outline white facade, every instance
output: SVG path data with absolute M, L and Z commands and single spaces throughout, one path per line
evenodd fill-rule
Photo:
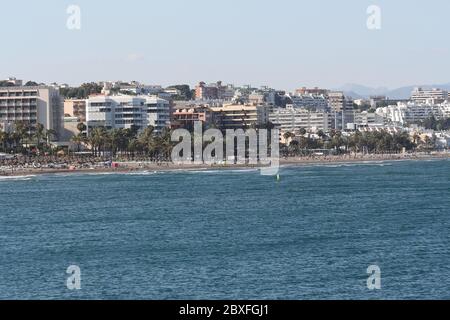
M 294 107 L 312 109 L 320 111 L 326 111 L 329 107 L 328 100 L 325 96 L 321 95 L 317 95 L 308 94 L 304 95 L 291 95 L 290 98 Z
M 163 88 L 161 86 L 157 85 L 142 85 L 137 83 L 133 84 L 133 83 L 129 85 L 123 85 L 120 87 L 120 91 L 125 92 L 132 92 L 133 94 L 140 95 L 156 95 L 159 93 L 164 92 Z
M 433 104 L 437 104 L 442 103 L 448 99 L 448 92 L 440 89 L 427 89 L 417 88 L 412 92 L 411 96 L 411 100 L 417 104 L 424 104 L 428 103 Z
M 160 132 L 165 128 L 170 127 L 170 117 L 171 107 L 169 101 L 153 96 L 93 96 L 86 100 L 87 111 L 86 114 L 88 128 L 103 126 L 108 129 L 129 128 L 136 127 L 139 131 L 149 126 L 155 127 L 155 132 Z
M 424 120 L 433 116 L 439 119 L 450 116 L 450 105 L 446 104 L 437 105 L 408 103 L 399 103 L 398 105 L 390 106 L 377 109 L 376 113 L 386 119 L 395 124 L 404 125 L 408 123 L 413 123 L 419 121 Z
M 371 113 L 366 111 L 361 112 L 359 111 L 355 111 L 354 114 L 354 123 L 360 126 L 379 125 L 384 125 L 384 118 L 375 113 Z
M 323 112 L 314 112 L 301 108 L 289 107 L 285 109 L 280 108 L 276 109 L 269 114 L 269 120 L 279 128 L 281 132 L 294 132 L 299 130 L 303 128 L 308 130 L 317 131 L 321 130 L 323 131 L 327 131 L 331 129 L 332 119 L 329 113 Z

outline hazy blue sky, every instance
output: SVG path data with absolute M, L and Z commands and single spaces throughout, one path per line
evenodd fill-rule
M 109 80 L 136 80 L 152 84 L 195 83 L 200 80 L 211 81 L 222 80 L 227 83 L 261 85 L 269 85 L 277 88 L 292 89 L 303 85 L 310 86 L 338 87 L 346 83 L 356 83 L 365 85 L 395 87 L 414 84 L 450 82 L 450 28 L 448 24 L 450 0 L 429 0 L 425 1 L 391 0 L 368 1 L 364 0 L 230 0 L 224 1 L 202 0 L 160 0 L 156 1 L 132 0 L 123 1 L 109 0 L 73 0 L 1 1 L 0 33 L 2 41 L 0 53 L 0 78 L 14 76 L 27 80 L 76 84 L 86 81 Z M 380 5 L 382 12 L 382 29 L 375 31 L 366 29 L 367 7 L 372 4 Z M 67 6 L 75 3 L 81 7 L 81 31 L 71 31 L 66 28 Z

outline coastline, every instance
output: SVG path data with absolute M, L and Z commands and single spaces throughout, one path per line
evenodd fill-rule
M 96 174 L 107 173 L 117 174 L 147 172 L 151 171 L 156 172 L 187 171 L 206 170 L 204 171 L 215 170 L 258 169 L 264 168 L 264 166 L 235 164 L 231 165 L 201 165 L 187 164 L 179 165 L 171 163 L 166 163 L 158 164 L 150 162 L 118 162 L 119 167 L 115 168 L 95 166 L 90 168 L 60 169 L 42 168 L 9 168 L 0 172 L 0 177 L 34 176 L 38 175 L 69 174 L 87 174 L 92 173 Z M 297 157 L 280 159 L 280 166 L 294 166 L 313 165 L 336 164 L 356 163 L 375 162 L 410 161 L 424 161 L 431 160 L 450 159 L 450 153 L 437 153 L 433 154 L 424 154 L 368 155 L 364 156 L 360 155 L 331 156 L 325 157 Z

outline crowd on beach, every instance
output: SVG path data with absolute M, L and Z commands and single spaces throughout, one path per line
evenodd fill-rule
M 112 157 L 87 155 L 79 156 L 59 156 L 55 155 L 51 156 L 30 156 L 16 155 L 14 156 L 0 158 L 0 175 L 5 175 L 30 173 L 49 172 L 68 171 L 91 170 L 124 169 L 128 169 L 132 170 L 139 169 L 145 169 L 147 165 L 159 167 L 170 164 L 158 158 L 140 157 L 121 157 L 113 160 Z
M 375 161 L 390 160 L 413 159 L 418 159 L 423 156 L 416 153 L 412 153 L 382 154 L 357 154 L 351 153 L 353 154 L 329 155 L 313 155 L 315 154 L 299 157 L 288 157 L 284 158 L 284 162 L 288 162 L 292 161 L 297 162 L 332 162 L 355 161 Z M 428 158 L 431 155 L 427 155 Z
M 163 170 L 173 168 L 189 168 L 194 166 L 184 165 L 176 165 L 164 159 L 139 156 L 123 156 L 113 159 L 111 157 L 87 155 L 79 156 L 27 156 L 18 155 L 14 156 L 0 158 L 0 175 L 34 174 L 35 173 L 49 173 L 67 171 L 74 171 L 95 170 L 99 171 L 118 170 L 128 170 L 130 171 L 152 169 L 156 170 L 160 169 Z M 311 155 L 299 157 L 286 157 L 279 160 L 281 164 L 323 163 L 336 162 L 399 160 L 406 159 L 443 158 L 450 158 L 449 153 L 434 154 L 401 153 L 397 154 L 353 154 L 331 155 Z M 212 167 L 234 167 L 235 165 L 228 163 L 220 163 Z M 204 165 L 205 168 L 210 166 Z
M 67 170 L 71 168 L 78 169 L 96 167 L 108 167 L 108 159 L 92 157 L 93 156 L 85 157 L 52 156 L 35 156 L 31 157 L 23 156 L 15 156 L 8 158 L 0 159 L 0 174 L 19 171 L 40 170 Z

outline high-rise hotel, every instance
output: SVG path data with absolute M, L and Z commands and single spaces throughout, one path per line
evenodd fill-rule
M 38 123 L 43 125 L 46 130 L 55 130 L 57 139 L 63 131 L 63 104 L 58 89 L 48 86 L 13 86 L 11 87 L 0 87 L 0 128 L 5 131 L 10 130 L 14 130 L 14 124 L 18 122 L 26 123 L 30 125 L 30 131 L 33 131 L 35 127 Z

